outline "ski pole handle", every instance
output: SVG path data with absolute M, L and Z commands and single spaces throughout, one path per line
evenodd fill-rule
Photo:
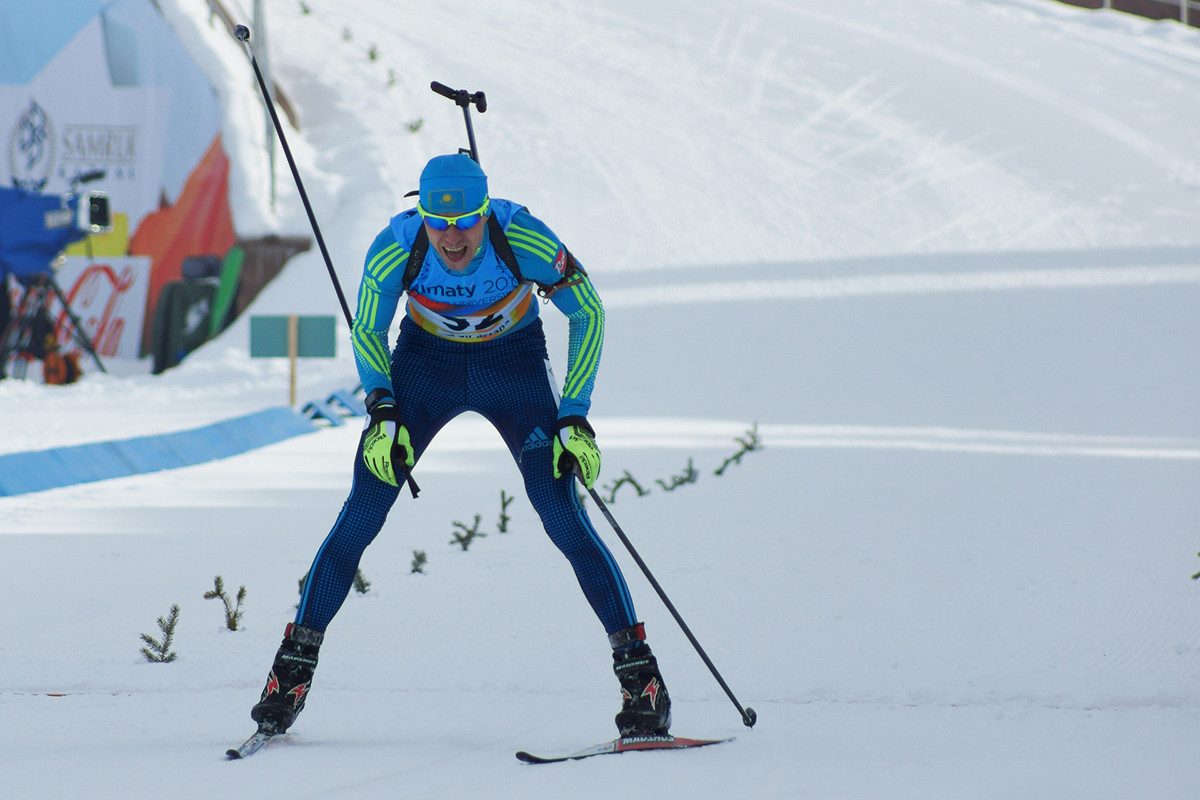
M 457 101 L 458 92 L 442 83 L 436 81 L 432 81 L 430 87 L 433 91 L 449 99 Z
M 455 90 L 446 85 L 436 81 L 432 81 L 430 87 L 434 92 L 454 101 L 458 105 L 466 109 L 473 103 L 481 114 L 487 111 L 486 96 L 483 91 L 471 93 L 464 89 Z
M 484 92 L 480 91 L 473 94 L 464 89 L 456 90 L 436 81 L 432 81 L 430 87 L 434 92 L 454 101 L 463 111 L 465 125 L 467 130 L 469 145 L 469 151 L 459 151 L 468 153 L 475 162 L 480 163 L 470 113 L 470 107 L 473 102 L 482 114 L 486 109 L 486 99 Z

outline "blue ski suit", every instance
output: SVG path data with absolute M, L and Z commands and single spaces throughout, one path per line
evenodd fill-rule
M 552 293 L 551 301 L 569 320 L 568 364 L 561 395 L 551 370 L 532 282 L 548 286 L 561 282 L 568 259 L 566 247 L 545 224 L 511 201 L 492 199 L 491 212 L 504 229 L 522 275 L 520 283 L 497 254 L 487 236 L 465 273 L 448 271 L 431 246 L 407 293 L 407 304 L 394 349 L 389 351 L 387 337 L 402 295 L 405 269 L 421 219 L 414 209 L 397 215 L 375 240 L 367 254 L 351 336 L 356 365 L 365 392 L 383 388 L 395 397 L 400 420 L 407 427 L 417 461 L 444 424 L 465 411 L 477 412 L 497 427 L 520 470 L 527 495 L 550 538 L 571 563 L 585 596 L 609 635 L 636 624 L 635 610 L 622 573 L 579 502 L 573 477 L 553 478 L 552 441 L 559 417 L 587 415 L 603 342 L 604 314 L 600 299 L 587 276 Z M 381 529 L 401 489 L 379 480 L 364 464 L 360 442 L 349 496 L 314 561 L 297 610 L 296 623 L 324 632 L 347 597 L 362 554 Z

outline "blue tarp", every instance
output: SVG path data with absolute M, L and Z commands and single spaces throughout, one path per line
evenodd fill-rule
M 64 204 L 63 198 L 57 195 L 47 196 L 0 186 L 0 279 L 9 271 L 19 279 L 50 272 L 51 263 L 59 252 L 72 242 L 81 238 L 86 234 L 74 226 L 79 198 L 72 198 Z
M 316 430 L 313 423 L 290 407 L 280 406 L 193 430 L 115 441 L 54 448 L 48 450 L 0 455 L 0 496 L 9 496 L 89 482 L 193 465 L 235 455 Z

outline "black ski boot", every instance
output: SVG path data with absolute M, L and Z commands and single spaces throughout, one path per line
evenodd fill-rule
M 609 636 L 614 649 L 614 671 L 621 683 L 623 702 L 622 709 L 615 717 L 620 736 L 666 735 L 671 724 L 670 699 L 654 656 L 646 643 L 643 624 L 638 624 Z
M 260 700 L 252 709 L 251 718 L 258 723 L 260 732 L 271 734 L 281 734 L 289 728 L 304 706 L 324 633 L 300 625 L 288 624 L 285 636 L 276 654 L 272 669 Z

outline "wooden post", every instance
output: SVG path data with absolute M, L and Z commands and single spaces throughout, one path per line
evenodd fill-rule
M 332 316 L 281 315 L 252 316 L 250 320 L 250 357 L 255 358 L 288 358 L 290 374 L 289 387 L 289 403 L 293 408 L 296 404 L 298 365 L 298 358 L 331 357 L 336 356 L 336 318 Z
M 294 314 L 288 316 L 287 326 L 288 336 L 288 355 L 290 363 L 290 381 L 289 404 L 294 407 L 296 402 L 297 367 L 299 334 L 299 317 Z

